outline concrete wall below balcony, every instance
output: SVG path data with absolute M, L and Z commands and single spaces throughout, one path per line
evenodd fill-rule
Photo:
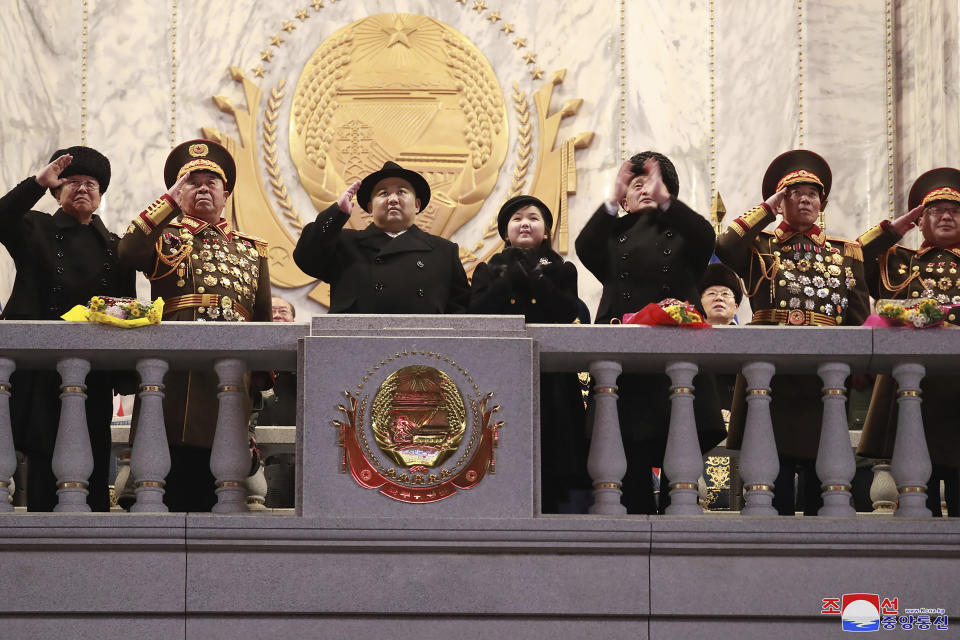
M 822 598 L 857 592 L 899 597 L 900 607 L 936 607 L 960 614 L 960 596 L 954 581 L 960 570 L 960 524 L 951 520 L 789 518 L 699 517 L 692 518 L 553 516 L 530 519 L 349 519 L 188 515 L 111 517 L 32 515 L 0 516 L 0 584 L 6 603 L 0 618 L 4 638 L 164 638 L 238 639 L 254 637 L 379 638 L 413 634 L 420 638 L 616 638 L 840 638 L 840 617 L 820 615 Z

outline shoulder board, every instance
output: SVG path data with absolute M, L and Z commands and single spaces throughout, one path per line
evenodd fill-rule
M 846 240 L 841 238 L 831 238 L 831 242 L 835 245 L 843 245 L 843 253 L 845 257 L 849 257 L 862 262 L 863 258 L 862 247 L 858 242 Z
M 268 243 L 261 238 L 247 233 L 234 230 L 234 234 L 246 240 L 251 241 L 255 244 L 259 256 L 264 257 L 268 257 Z
M 236 235 L 248 240 L 255 242 L 256 244 L 260 244 L 267 245 L 268 243 L 263 239 L 248 233 L 234 229 L 233 232 Z

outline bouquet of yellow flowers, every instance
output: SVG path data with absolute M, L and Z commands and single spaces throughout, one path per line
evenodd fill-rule
M 883 318 L 918 328 L 925 328 L 941 324 L 946 314 L 936 301 L 928 298 L 914 300 L 878 300 L 876 304 L 877 314 Z
M 117 298 L 105 296 L 93 296 L 87 305 L 77 305 L 61 316 L 63 320 L 72 321 L 94 322 L 124 328 L 132 328 L 160 324 L 163 310 L 163 298 L 158 298 L 150 304 L 145 304 L 133 298 Z

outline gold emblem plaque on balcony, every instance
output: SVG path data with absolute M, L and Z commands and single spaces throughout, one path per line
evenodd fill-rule
M 348 404 L 337 407 L 345 414 L 346 421 L 336 421 L 341 449 L 341 471 L 350 473 L 359 485 L 403 502 L 418 503 L 432 502 L 451 496 L 459 489 L 468 489 L 477 485 L 487 472 L 495 473 L 494 450 L 498 445 L 501 422 L 492 423 L 491 417 L 500 407 L 486 408 L 493 393 L 484 394 L 468 371 L 449 357 L 430 351 L 405 350 L 386 357 L 368 370 L 353 392 L 345 392 Z M 375 385 L 373 395 L 366 390 Z M 401 367 L 404 359 L 412 363 Z

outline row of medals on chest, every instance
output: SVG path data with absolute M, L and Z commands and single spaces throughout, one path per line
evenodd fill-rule
M 956 277 L 958 273 L 958 266 L 956 262 L 941 261 L 937 262 L 931 261 L 922 267 L 918 265 L 912 265 L 909 271 L 918 275 L 917 281 L 922 287 L 922 291 L 913 290 L 910 295 L 915 298 L 921 297 L 934 299 L 940 304 L 960 304 L 960 295 L 950 296 L 947 292 L 957 294 L 960 287 L 960 278 Z M 901 263 L 896 266 L 898 275 L 905 276 L 908 272 L 908 264 Z
M 851 268 L 843 266 L 843 255 L 828 242 L 822 248 L 812 243 L 801 243 L 784 246 L 773 252 L 776 263 L 779 279 L 777 283 L 779 287 L 785 288 L 790 297 L 779 301 L 779 307 L 811 311 L 818 311 L 828 316 L 841 315 L 848 304 L 848 298 L 842 293 L 855 287 L 857 283 Z
M 257 286 L 259 255 L 255 247 L 238 238 L 234 242 L 234 252 L 230 250 L 230 242 L 225 238 L 217 236 L 203 238 L 200 251 L 193 252 L 194 237 L 187 229 L 181 229 L 180 239 L 186 245 L 192 260 L 192 265 L 188 265 L 187 261 L 182 261 L 177 267 L 177 287 L 185 287 L 187 283 L 188 269 L 192 268 L 195 281 L 202 278 L 203 284 L 196 286 L 196 293 L 206 293 L 206 287 L 222 286 L 224 289 L 236 291 L 237 295 L 252 299 Z M 217 319 L 222 315 L 224 320 L 243 320 L 242 316 L 233 309 L 233 301 L 227 296 L 221 296 L 221 307 L 197 307 L 198 314 L 205 314 L 211 319 Z M 171 248 L 170 253 L 176 253 L 179 249 Z

